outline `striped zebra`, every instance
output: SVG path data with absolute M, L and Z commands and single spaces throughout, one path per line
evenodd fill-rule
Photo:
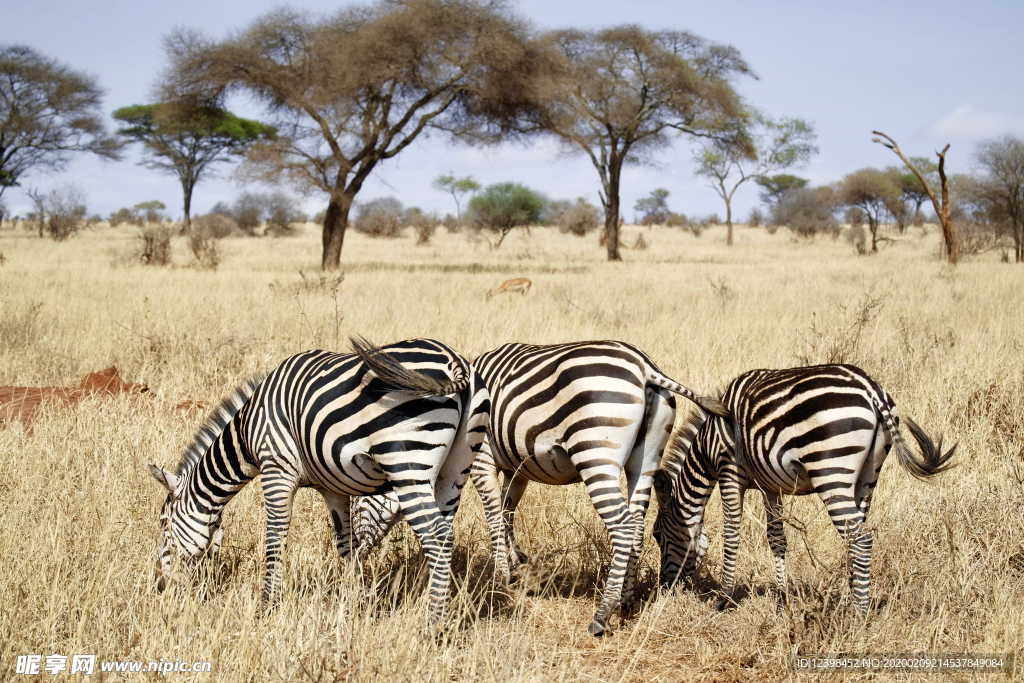
M 266 510 L 265 573 L 261 602 L 270 607 L 279 595 L 281 555 L 289 527 L 294 496 L 299 487 L 313 487 L 323 496 L 331 519 L 336 547 L 342 557 L 352 553 L 350 498 L 394 491 L 402 513 L 420 542 L 430 570 L 430 618 L 435 624 L 445 618 L 450 577 L 452 522 L 473 455 L 467 437 L 470 398 L 477 393 L 466 359 L 441 342 L 416 338 L 376 349 L 363 340 L 352 340 L 355 353 L 343 354 L 314 350 L 292 355 L 262 380 L 247 382 L 226 399 L 198 432 L 173 473 L 151 464 L 151 474 L 169 490 L 160 515 L 161 545 L 157 571 L 158 590 L 165 588 L 176 553 L 192 560 L 220 548 L 222 509 L 242 487 L 259 474 Z
M 490 395 L 490 410 L 486 438 L 469 474 L 484 504 L 497 578 L 509 583 L 512 569 L 527 559 L 516 544 L 513 528 L 515 511 L 529 481 L 560 486 L 582 481 L 595 508 L 604 523 L 611 542 L 612 557 L 604 593 L 588 630 L 595 635 L 604 634 L 610 613 L 618 606 L 627 614 L 632 608 L 636 566 L 643 538 L 643 521 L 648 507 L 653 476 L 672 429 L 675 416 L 675 401 L 669 392 L 679 393 L 711 412 L 724 411 L 718 400 L 702 397 L 665 376 L 647 356 L 633 346 L 619 341 L 591 341 L 543 346 L 509 343 L 481 355 L 472 364 Z M 375 541 L 384 531 L 397 506 L 382 496 L 359 500 L 356 525 Z M 619 484 L 622 473 L 626 478 L 625 493 Z
M 732 417 L 695 415 L 678 433 L 653 481 L 660 506 L 653 533 L 661 551 L 661 584 L 666 587 L 692 574 L 699 560 L 704 508 L 717 481 L 724 509 L 724 548 L 719 609 L 731 604 L 744 493 L 749 487 L 761 490 L 765 501 L 768 542 L 774 557 L 775 577 L 781 598 L 785 596 L 786 578 L 785 562 L 786 542 L 783 526 L 781 496 L 815 493 L 821 498 L 834 526 L 847 543 L 850 587 L 855 605 L 861 612 L 869 608 L 870 562 L 873 535 L 865 526 L 878 476 L 892 446 L 900 463 L 912 476 L 924 480 L 949 468 L 956 446 L 945 453 L 909 417 L 905 421 L 922 452 L 923 462 L 916 459 L 901 436 L 894 404 L 889 395 L 863 371 L 851 365 L 823 365 L 779 370 L 753 370 L 740 375 L 729 384 L 722 398 Z

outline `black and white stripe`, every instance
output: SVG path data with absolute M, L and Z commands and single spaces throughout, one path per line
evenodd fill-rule
M 592 503 L 605 524 L 612 546 L 612 558 L 605 590 L 589 630 L 597 636 L 605 632 L 610 613 L 620 605 L 624 614 L 632 609 L 636 565 L 643 539 L 643 522 L 650 497 L 653 476 L 673 426 L 676 402 L 669 392 L 678 393 L 712 411 L 725 411 L 718 399 L 702 397 L 664 375 L 645 354 L 629 344 L 616 341 L 593 341 L 541 346 L 511 343 L 483 354 L 472 363 L 491 402 L 485 441 L 475 443 L 485 430 L 479 425 L 469 430 L 479 452 L 469 474 L 483 502 L 490 535 L 496 574 L 500 581 L 509 582 L 513 568 L 527 559 L 516 543 L 513 527 L 516 508 L 529 482 L 559 485 L 583 482 Z M 357 502 L 360 532 L 374 540 L 384 533 L 398 511 L 392 496 L 365 497 Z M 474 400 L 474 417 L 487 407 L 487 400 Z M 622 492 L 619 479 L 624 472 L 627 490 Z
M 781 496 L 815 493 L 821 498 L 833 523 L 847 543 L 850 568 L 849 581 L 855 605 L 862 611 L 868 610 L 872 535 L 865 525 L 877 479 L 890 449 L 894 446 L 900 464 L 915 477 L 925 479 L 949 468 L 955 446 L 945 453 L 909 417 L 905 420 L 925 459 L 917 461 L 901 437 L 894 404 L 886 392 L 860 369 L 849 365 L 824 365 L 777 370 L 753 370 L 731 381 L 722 398 L 732 417 L 696 416 L 679 432 L 654 480 L 660 509 L 655 525 L 655 537 L 661 549 L 661 583 L 668 587 L 681 576 L 690 576 L 699 560 L 704 508 L 717 481 L 725 515 L 721 607 L 732 600 L 744 492 L 752 487 L 764 494 L 767 518 L 767 536 L 775 561 L 776 583 L 784 596 L 786 583 L 785 564 L 786 543 L 782 519 Z
M 430 571 L 430 613 L 433 621 L 443 620 L 447 604 L 452 540 L 451 524 L 473 456 L 465 437 L 470 396 L 477 394 L 468 362 L 449 347 L 432 339 L 413 339 L 377 349 L 354 339 L 356 353 L 342 354 L 316 350 L 290 356 L 260 383 L 248 383 L 226 400 L 197 435 L 174 474 L 151 465 L 152 474 L 170 490 L 161 514 L 163 536 L 157 586 L 165 585 L 174 551 L 193 558 L 217 548 L 223 507 L 246 484 L 259 474 L 267 513 L 264 603 L 271 603 L 279 593 L 281 555 L 289 527 L 293 498 L 298 487 L 318 489 L 327 504 L 339 553 L 344 557 L 352 551 L 350 504 L 352 497 L 394 492 L 400 509 L 421 543 Z

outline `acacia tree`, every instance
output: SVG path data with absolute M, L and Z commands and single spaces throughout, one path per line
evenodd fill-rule
M 0 46 L 0 198 L 8 187 L 17 186 L 23 177 L 32 171 L 60 172 L 66 165 L 74 152 L 89 152 L 108 159 L 118 159 L 118 141 L 106 134 L 100 109 L 103 92 L 93 78 L 44 56 L 26 45 Z
M 1024 140 L 1009 135 L 999 139 L 989 140 L 981 143 L 976 154 L 976 160 L 984 172 L 981 182 L 992 206 L 1003 219 L 1009 228 L 1014 242 L 1015 261 L 1019 263 L 1024 262 Z
M 539 222 L 546 203 L 544 196 L 518 183 L 506 182 L 490 185 L 470 200 L 468 213 L 475 225 L 480 228 L 492 230 L 498 234 L 497 241 L 491 244 L 494 249 L 500 248 L 504 240 L 513 229 L 519 227 L 526 227 Z
M 742 146 L 746 113 L 730 82 L 737 75 L 751 75 L 751 70 L 734 47 L 709 43 L 693 34 L 673 31 L 653 32 L 629 25 L 594 31 L 566 30 L 551 32 L 542 39 L 550 57 L 551 66 L 543 70 L 531 94 L 540 111 L 539 127 L 558 138 L 564 145 L 586 154 L 598 173 L 601 184 L 600 198 L 604 211 L 605 240 L 608 260 L 620 261 L 619 242 L 621 174 L 624 164 L 644 161 L 647 155 L 667 145 L 669 133 L 721 138 Z
M 789 192 L 807 187 L 809 183 L 808 179 L 789 174 L 760 175 L 754 179 L 756 184 L 762 188 L 758 199 L 767 206 L 770 212 L 774 209 L 781 199 Z
M 354 199 L 378 164 L 399 154 L 428 129 L 479 140 L 495 132 L 497 121 L 511 118 L 525 100 L 519 96 L 534 67 L 526 28 L 497 4 L 473 0 L 380 0 L 374 4 L 348 8 L 324 19 L 289 10 L 279 10 L 263 16 L 243 31 L 223 41 L 210 41 L 195 33 L 178 31 L 167 41 L 172 66 L 165 87 L 172 100 L 187 97 L 219 100 L 232 93 L 246 94 L 264 105 L 279 134 L 275 140 L 254 145 L 248 154 L 249 170 L 260 177 L 278 179 L 283 174 L 305 189 L 324 193 L 328 201 L 323 221 L 322 268 L 337 269 Z
M 804 164 L 818 150 L 814 143 L 816 137 L 812 125 L 800 119 L 788 118 L 773 120 L 757 112 L 750 114 L 751 125 L 749 138 L 741 146 L 730 140 L 709 140 L 696 151 L 697 175 L 708 179 L 712 187 L 726 205 L 727 245 L 733 245 L 732 202 L 736 192 L 746 182 L 792 167 Z
M 481 186 L 475 179 L 470 176 L 459 178 L 455 177 L 453 173 L 449 173 L 436 178 L 433 183 L 435 189 L 446 192 L 451 195 L 456 205 L 457 211 L 456 218 L 461 222 L 462 216 L 460 196 L 474 193 L 480 190 Z
M 218 107 L 209 106 L 192 108 L 171 103 L 136 105 L 120 108 L 113 113 L 113 118 L 125 125 L 116 132 L 128 141 L 140 143 L 145 151 L 142 166 L 177 175 L 182 188 L 185 232 L 191 232 L 191 205 L 194 188 L 212 164 L 243 154 L 247 146 L 259 140 L 272 138 L 275 132 L 273 128 L 257 121 L 242 118 Z
M 667 222 L 671 213 L 667 203 L 667 199 L 670 194 L 669 190 L 662 188 L 656 188 L 650 192 L 648 196 L 637 200 L 634 206 L 634 210 L 640 214 L 640 223 L 647 226 L 658 224 L 663 224 Z
M 865 168 L 849 174 L 840 182 L 838 189 L 839 200 L 842 204 L 862 210 L 867 221 L 872 240 L 871 251 L 878 252 L 879 233 L 879 226 L 886 214 L 894 214 L 901 209 L 900 191 L 890 175 L 881 170 L 873 168 Z

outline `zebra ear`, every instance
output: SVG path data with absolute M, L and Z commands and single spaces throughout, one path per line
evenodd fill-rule
M 151 464 L 147 466 L 152 476 L 167 489 L 170 493 L 174 492 L 177 486 L 179 478 L 178 476 L 156 465 Z

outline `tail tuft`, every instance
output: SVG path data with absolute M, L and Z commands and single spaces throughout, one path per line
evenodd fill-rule
M 456 378 L 450 382 L 441 382 L 425 374 L 405 367 L 393 357 L 365 338 L 361 337 L 349 337 L 353 350 L 381 381 L 393 389 L 410 392 L 418 396 L 446 395 L 460 392 L 468 383 L 468 379 L 460 368 L 456 368 Z
M 900 462 L 912 475 L 920 479 L 925 479 L 955 467 L 956 463 L 950 462 L 954 456 L 957 448 L 955 443 L 947 452 L 943 452 L 943 440 L 940 435 L 937 446 L 920 426 L 908 417 L 905 421 L 911 433 L 918 444 L 924 459 L 923 463 L 916 460 L 903 443 L 899 452 Z

